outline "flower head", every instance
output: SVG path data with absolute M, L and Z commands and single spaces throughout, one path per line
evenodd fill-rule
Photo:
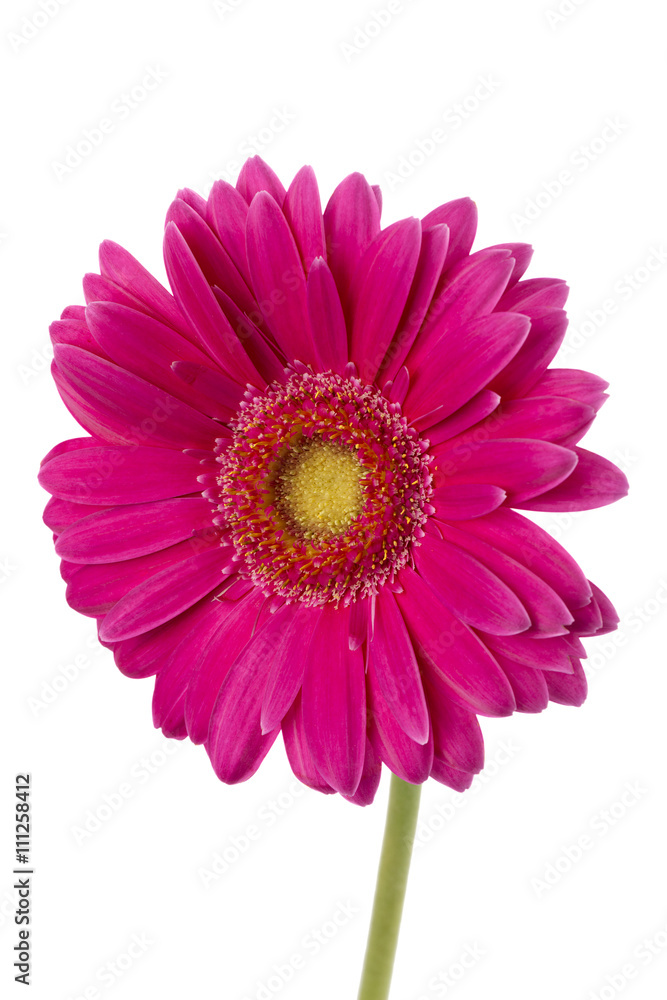
M 163 247 L 171 294 L 120 246 L 106 241 L 100 248 L 100 273 L 84 278 L 85 306 L 69 306 L 51 328 L 54 347 L 53 375 L 62 399 L 88 436 L 64 442 L 45 456 L 39 481 L 52 494 L 44 518 L 55 534 L 70 606 L 98 621 L 100 640 L 112 649 L 119 669 L 131 678 L 155 675 L 154 722 L 168 736 L 204 744 L 220 779 L 241 782 L 253 774 L 281 731 L 294 774 L 309 786 L 366 805 L 375 795 L 382 763 L 411 783 L 431 777 L 462 791 L 484 763 L 479 716 L 541 711 L 550 701 L 580 705 L 586 694 L 581 638 L 616 628 L 614 607 L 559 544 L 520 510 L 583 510 L 612 502 L 627 492 L 626 478 L 614 465 L 578 445 L 605 398 L 606 382 L 584 371 L 548 368 L 564 336 L 566 285 L 557 279 L 522 279 L 532 253 L 526 244 L 503 244 L 470 253 L 477 221 L 469 198 L 443 204 L 423 219 L 408 219 L 380 228 L 381 194 L 356 173 L 339 184 L 322 213 L 314 172 L 304 166 L 287 190 L 259 156 L 246 162 L 235 187 L 218 180 L 206 200 L 184 189 L 169 208 Z

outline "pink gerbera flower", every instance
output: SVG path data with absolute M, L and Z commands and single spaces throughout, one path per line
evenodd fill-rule
M 66 405 L 89 436 L 60 443 L 44 460 L 39 481 L 52 494 L 44 518 L 55 534 L 70 606 L 98 621 L 100 639 L 112 649 L 120 671 L 133 678 L 155 675 L 154 722 L 169 736 L 205 744 L 217 776 L 228 783 L 253 775 L 281 731 L 295 776 L 313 788 L 365 804 L 374 799 L 382 763 L 407 782 L 420 784 L 429 776 L 462 791 L 484 763 L 479 717 L 542 711 L 550 701 L 579 706 L 586 694 L 581 637 L 612 631 L 618 620 L 609 601 L 558 543 L 519 510 L 581 510 L 610 503 L 627 493 L 626 478 L 613 464 L 577 445 L 604 401 L 606 382 L 583 371 L 547 368 L 564 336 L 566 287 L 560 279 L 522 279 L 532 251 L 514 242 L 470 253 L 476 226 L 475 205 L 465 198 L 380 229 L 380 192 L 354 173 L 337 186 L 323 214 L 313 169 L 300 169 L 287 191 L 260 157 L 247 161 L 235 187 L 218 180 L 207 199 L 183 189 L 168 211 L 164 248 L 171 295 L 125 249 L 106 241 L 100 248 L 100 273 L 84 278 L 85 306 L 70 306 L 52 326 L 55 382 Z

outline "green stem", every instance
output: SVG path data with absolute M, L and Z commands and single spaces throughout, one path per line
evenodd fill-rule
M 392 774 L 386 824 L 378 873 L 374 903 L 358 1000 L 387 1000 L 389 993 L 417 820 L 421 785 L 412 785 Z

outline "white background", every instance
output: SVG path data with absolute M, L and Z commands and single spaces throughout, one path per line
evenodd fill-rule
M 77 433 L 48 376 L 47 327 L 68 303 L 82 303 L 81 276 L 96 269 L 97 244 L 114 238 L 162 278 L 161 232 L 165 210 L 179 186 L 206 192 L 214 177 L 236 172 L 254 135 L 285 184 L 306 161 L 316 170 L 324 200 L 347 173 L 357 169 L 384 188 L 384 224 L 463 195 L 473 196 L 481 212 L 477 247 L 518 238 L 537 246 L 529 276 L 561 276 L 569 281 L 571 327 L 557 364 L 594 371 L 610 381 L 612 396 L 583 444 L 621 463 L 631 479 L 631 496 L 608 508 L 563 518 L 539 517 L 613 599 L 623 620 L 616 634 L 588 642 L 591 691 L 585 707 L 483 722 L 489 767 L 463 798 L 432 781 L 423 788 L 421 843 L 415 854 L 392 996 L 398 1000 L 499 998 L 555 1000 L 650 1000 L 663 995 L 667 969 L 664 621 L 667 593 L 664 523 L 665 214 L 664 35 L 652 0 L 569 0 L 549 2 L 404 0 L 380 30 L 371 16 L 389 3 L 240 0 L 219 4 L 170 0 L 44 0 L 49 17 L 31 0 L 4 0 L 0 28 L 3 103 L 0 274 L 3 284 L 4 515 L 2 521 L 3 699 L 0 856 L 0 976 L 12 997 L 26 995 L 13 978 L 13 779 L 17 771 L 32 772 L 34 810 L 33 999 L 46 1000 L 86 997 L 342 1000 L 356 996 L 384 818 L 388 778 L 367 810 L 307 790 L 298 797 L 280 744 L 250 782 L 233 788 L 218 783 L 202 748 L 165 741 L 151 726 L 152 682 L 126 680 L 94 641 L 92 623 L 68 609 L 49 533 L 39 520 L 46 497 L 34 481 L 39 459 L 54 443 Z M 104 117 L 114 125 L 97 148 L 66 172 L 56 165 Z M 152 69 L 161 82 L 131 109 L 124 98 Z M 201 875 L 218 853 L 232 859 L 238 858 L 205 888 Z M 99 810 L 98 830 L 82 838 L 81 827 Z M 305 966 L 283 984 L 285 978 L 293 955 Z M 446 138 L 432 149 L 426 139 L 439 127 Z M 557 177 L 565 169 L 571 181 L 559 191 Z

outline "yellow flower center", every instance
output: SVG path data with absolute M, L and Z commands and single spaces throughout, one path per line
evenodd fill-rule
M 322 534 L 340 535 L 361 512 L 363 503 L 361 481 L 364 470 L 356 455 L 350 448 L 319 440 L 304 441 L 289 451 L 276 477 L 275 490 L 277 505 L 287 521 L 305 537 Z

